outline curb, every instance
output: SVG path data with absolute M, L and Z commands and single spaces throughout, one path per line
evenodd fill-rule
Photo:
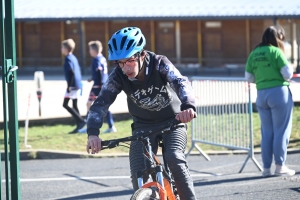
M 30 150 L 20 150 L 19 154 L 20 158 L 20 160 L 43 159 L 64 159 L 85 158 L 109 158 L 124 157 L 128 157 L 128 153 L 102 153 L 93 155 L 82 152 L 81 152 L 59 151 L 55 150 L 34 149 Z M 237 155 L 248 154 L 248 152 L 247 151 L 237 150 L 233 150 L 229 151 L 206 151 L 205 153 L 212 156 L 217 155 Z M 291 154 L 300 153 L 300 149 L 288 149 L 288 154 Z M 197 151 L 192 151 L 189 156 L 198 156 L 201 154 Z M 1 159 L 4 160 L 5 156 L 4 152 L 1 152 Z M 255 149 L 254 154 L 260 154 L 261 152 L 260 150 L 256 150 Z M 159 156 L 162 153 L 158 153 Z
M 24 160 L 41 159 L 64 159 L 83 158 L 93 158 L 112 157 L 124 157 L 129 155 L 125 153 L 111 154 L 106 154 L 104 153 L 93 155 L 82 152 L 81 152 L 59 151 L 55 150 L 34 149 L 30 150 L 20 150 L 19 153 L 20 160 Z M 4 160 L 5 158 L 5 154 L 2 150 L 1 155 L 1 159 Z

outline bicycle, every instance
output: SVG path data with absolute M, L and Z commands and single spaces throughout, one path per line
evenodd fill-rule
M 119 143 L 124 143 L 128 145 L 126 142 L 135 141 L 141 141 L 143 144 L 143 149 L 145 168 L 144 170 L 137 172 L 137 178 L 139 189 L 132 195 L 131 200 L 178 200 L 179 198 L 173 177 L 165 160 L 164 153 L 164 147 L 161 139 L 159 145 L 162 149 L 163 161 L 164 165 L 160 162 L 156 155 L 152 151 L 150 141 L 148 136 L 160 132 L 163 134 L 169 133 L 170 131 L 180 127 L 184 127 L 185 125 L 176 120 L 174 120 L 166 125 L 153 131 L 145 133 L 127 137 L 109 140 L 101 141 L 101 150 L 114 148 L 119 146 Z M 151 175 L 152 181 L 144 183 L 143 177 L 150 177 Z

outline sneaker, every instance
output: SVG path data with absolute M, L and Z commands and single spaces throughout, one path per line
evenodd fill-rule
M 79 130 L 83 129 L 83 127 L 87 124 L 85 123 L 87 122 L 83 121 L 78 124 L 77 123 L 77 127 L 72 131 L 68 133 L 70 134 L 74 134 L 79 133 Z
M 117 132 L 117 130 L 115 126 L 111 127 L 113 128 L 109 128 L 102 133 L 104 134 L 109 133 L 113 133 Z
M 83 121 L 78 124 L 77 125 L 77 130 L 79 130 L 83 128 L 86 124 L 86 123 L 87 122 Z
M 289 169 L 288 167 L 284 166 L 278 166 L 277 164 L 275 172 L 275 174 L 273 175 L 278 176 L 291 176 L 295 175 L 295 170 Z
M 83 128 L 78 130 L 78 133 L 83 133 L 81 134 L 87 133 L 87 128 L 85 127 Z
M 264 168 L 262 173 L 262 177 L 264 177 L 264 178 L 272 176 L 270 169 L 271 168 Z
M 78 133 L 78 128 L 76 127 L 75 129 L 68 133 L 70 134 L 74 134 Z
M 86 124 L 86 122 L 84 120 L 82 123 L 81 121 L 78 125 L 77 123 L 77 128 L 78 130 L 83 128 Z

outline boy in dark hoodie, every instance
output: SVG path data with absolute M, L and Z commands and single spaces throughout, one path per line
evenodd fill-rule
M 181 75 L 172 63 L 164 56 L 155 54 L 143 49 L 146 43 L 145 38 L 140 29 L 135 27 L 127 27 L 120 30 L 113 35 L 108 44 L 109 60 L 114 60 L 117 66 L 110 75 L 108 81 L 104 84 L 98 97 L 94 102 L 89 111 L 87 121 L 87 131 L 88 135 L 87 152 L 98 153 L 101 149 L 101 140 L 99 137 L 99 130 L 103 123 L 103 118 L 107 112 L 109 107 L 114 101 L 117 95 L 122 91 L 126 92 L 129 112 L 133 116 L 132 135 L 143 132 L 147 132 L 176 119 L 184 123 L 190 122 L 195 117 L 195 100 L 192 88 L 187 78 Z M 170 134 L 158 134 L 149 136 L 153 152 L 156 153 L 158 146 L 158 137 L 162 138 L 164 145 L 166 161 L 172 173 L 181 200 L 192 200 L 196 199 L 192 179 L 190 175 L 184 153 L 186 148 L 187 138 L 187 128 L 184 126 L 172 130 Z M 138 189 L 136 173 L 144 168 L 144 156 L 142 152 L 142 143 L 138 141 L 133 141 L 130 146 L 130 162 L 131 176 L 134 190 Z

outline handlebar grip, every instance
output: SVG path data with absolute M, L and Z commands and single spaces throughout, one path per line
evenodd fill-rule
M 177 124 L 182 123 L 182 122 L 176 119 L 174 119 L 172 123 L 175 124 Z M 194 118 L 197 118 L 197 113 L 195 111 L 194 116 Z
M 111 141 L 107 141 L 103 140 L 105 141 L 101 141 L 101 147 L 106 146 L 108 146 L 110 142 Z

